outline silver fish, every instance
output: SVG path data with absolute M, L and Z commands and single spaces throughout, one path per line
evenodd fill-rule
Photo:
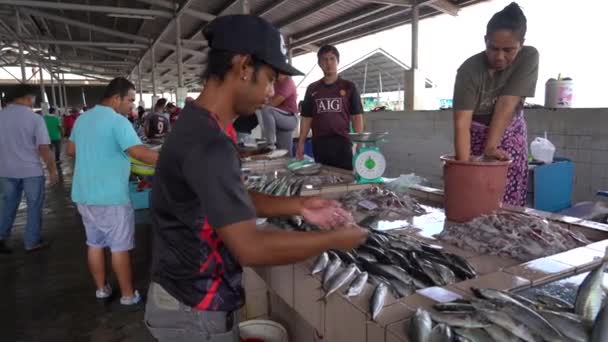
M 384 306 L 385 301 L 388 293 L 388 289 L 387 285 L 381 282 L 376 287 L 372 296 L 371 304 L 372 320 L 375 321 Z
M 600 310 L 604 295 L 602 284 L 608 256 L 608 248 L 606 248 L 606 252 L 602 264 L 594 270 L 589 273 L 579 287 L 576 298 L 575 307 L 575 312 L 587 319 L 594 321 Z
M 472 303 L 476 310 L 488 319 L 488 320 L 510 332 L 526 342 L 540 342 L 529 330 L 526 326 L 516 321 L 504 312 L 497 311 L 501 309 L 490 303 L 473 299 Z
M 433 263 L 433 266 L 443 280 L 443 281 L 446 285 L 448 284 L 452 284 L 456 282 L 456 277 L 453 271 L 446 266 L 438 263 Z
M 563 315 L 559 312 L 544 310 L 539 310 L 539 313 L 561 332 L 566 337 L 573 341 L 580 342 L 588 342 L 590 337 L 589 330 L 582 318 L 578 319 L 574 319 L 571 315 Z
M 520 340 L 519 338 L 508 331 L 497 325 L 491 325 L 483 329 L 491 339 L 497 342 L 519 342 Z
M 431 312 L 431 317 L 434 321 L 439 323 L 443 323 L 452 327 L 473 328 L 483 328 L 488 326 L 491 323 L 481 315 L 476 312 L 461 312 L 451 313 Z
M 418 308 L 416 311 L 414 316 L 411 320 L 408 335 L 411 342 L 426 342 L 428 341 L 432 331 L 433 325 L 429 312 L 425 310 Z
M 323 299 L 325 299 L 334 292 L 344 285 L 352 280 L 356 273 L 357 268 L 355 264 L 350 264 L 347 268 L 341 271 L 336 273 L 328 282 L 326 289 L 326 293 Z
M 329 261 L 329 258 L 327 252 L 323 252 L 317 259 L 315 262 L 310 274 L 314 275 L 322 271 L 327 265 Z
M 439 273 L 435 268 L 432 263 L 425 260 L 419 260 L 419 264 L 426 275 L 438 286 L 443 286 L 447 285 L 444 281 L 444 280 Z
M 563 336 L 560 331 L 555 328 L 555 327 L 539 314 L 535 311 L 527 307 L 520 304 L 510 303 L 511 302 L 502 304 L 501 307 L 502 311 L 528 327 L 532 333 L 536 334 L 549 342 L 563 342 Z
M 411 295 L 416 292 L 416 287 L 411 283 L 405 283 L 399 280 L 393 279 L 389 281 L 390 284 L 395 290 L 398 293 L 399 297 L 406 297 Z
M 351 283 L 346 294 L 347 297 L 351 297 L 359 295 L 361 293 L 365 286 L 369 277 L 367 272 L 363 272 L 359 274 L 358 274 L 355 278 Z
M 445 303 L 438 303 L 433 306 L 435 310 L 442 312 L 459 312 L 474 311 L 475 309 L 472 305 L 468 303 L 451 302 L 447 302 Z
M 541 303 L 545 305 L 562 309 L 568 311 L 573 311 L 574 308 L 573 305 L 559 298 L 550 295 L 545 293 L 541 293 L 536 295 L 536 300 Z
M 459 329 L 454 329 L 454 333 L 458 336 L 464 337 L 467 341 L 478 342 L 493 342 L 491 336 L 485 331 L 483 329 L 477 328 L 472 329 L 468 328 L 457 328 Z
M 452 342 L 453 334 L 451 329 L 448 325 L 440 323 L 434 327 L 432 331 L 428 341 L 431 342 Z
M 605 305 L 598 315 L 593 325 L 591 337 L 591 342 L 604 342 L 608 341 L 608 305 Z
M 325 288 L 327 288 L 327 285 L 332 276 L 337 272 L 341 265 L 341 260 L 338 258 L 331 260 L 325 269 L 323 276 L 322 285 Z

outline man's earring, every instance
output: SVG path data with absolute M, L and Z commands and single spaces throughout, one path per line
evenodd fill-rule
M 245 76 L 241 76 L 241 80 L 247 80 L 247 77 Z

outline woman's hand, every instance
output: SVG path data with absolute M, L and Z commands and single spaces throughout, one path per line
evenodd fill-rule
M 500 149 L 496 147 L 490 147 L 486 146 L 484 150 L 484 157 L 488 159 L 493 159 L 503 161 L 507 161 L 511 159 L 510 155 L 501 149 Z

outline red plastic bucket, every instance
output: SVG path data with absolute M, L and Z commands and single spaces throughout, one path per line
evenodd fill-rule
M 444 207 L 447 220 L 457 222 L 467 222 L 478 216 L 491 213 L 499 208 L 506 189 L 508 167 L 512 161 L 456 161 L 453 156 L 442 156 L 444 183 Z

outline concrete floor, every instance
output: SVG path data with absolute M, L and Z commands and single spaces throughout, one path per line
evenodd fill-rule
M 87 268 L 86 259 L 85 233 L 77 211 L 70 199 L 72 166 L 64 160 L 61 183 L 52 188 L 47 188 L 42 231 L 43 238 L 51 243 L 50 249 L 30 254 L 24 253 L 22 236 L 25 222 L 24 202 L 20 207 L 10 241 L 14 251 L 12 255 L 0 255 L 0 342 L 18 341 L 154 341 L 143 323 L 144 303 L 129 308 L 120 305 L 118 292 L 109 302 L 96 301 L 95 289 Z M 151 257 L 150 244 L 151 236 L 149 226 L 138 224 L 136 228 L 136 248 L 133 253 L 135 286 L 145 296 L 149 282 L 149 269 Z M 117 283 L 114 276 L 110 274 L 109 281 L 117 290 Z

